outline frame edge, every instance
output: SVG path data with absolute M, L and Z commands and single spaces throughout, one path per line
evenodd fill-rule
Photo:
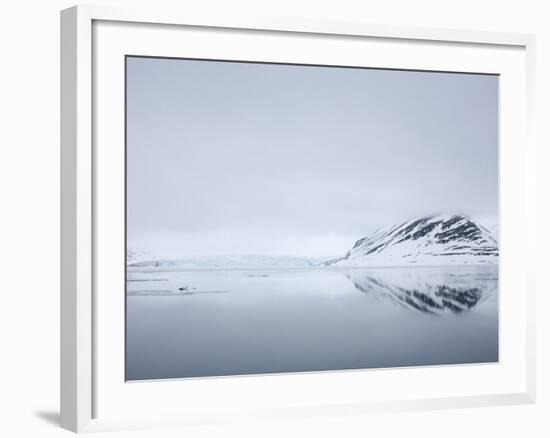
M 60 426 L 74 432 L 82 431 L 92 418 L 92 367 L 91 244 L 92 240 L 91 229 L 92 218 L 91 197 L 91 69 L 85 67 L 91 65 L 91 19 L 77 6 L 60 11 L 60 18 L 60 151 L 61 228 L 60 309 L 61 317 L 60 334 Z
M 537 183 L 536 166 L 538 150 L 536 131 L 536 111 L 537 107 L 536 96 L 536 61 L 537 39 L 535 34 L 525 34 L 526 68 L 526 129 L 528 156 L 529 162 L 535 170 L 530 176 L 529 182 L 528 204 L 532 206 L 532 214 L 530 215 L 529 228 L 531 230 L 529 242 L 533 253 L 536 253 L 536 232 L 538 223 L 537 212 Z M 537 364 L 536 345 L 537 341 L 536 316 L 536 303 L 539 283 L 537 277 L 537 266 L 531 266 L 527 302 L 527 348 L 526 355 L 527 359 L 526 374 L 526 394 L 530 403 L 536 403 L 537 393 L 536 385 L 537 377 Z

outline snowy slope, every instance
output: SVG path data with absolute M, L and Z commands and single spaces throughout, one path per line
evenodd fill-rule
M 408 221 L 402 224 L 379 230 L 367 237 L 358 240 L 350 251 L 342 257 L 325 262 L 325 266 L 397 266 L 413 264 L 438 265 L 459 264 L 473 264 L 482 263 L 493 264 L 498 262 L 498 245 L 496 240 L 488 230 L 480 224 L 468 217 L 459 215 L 449 215 L 447 216 L 432 216 Z
M 171 263 L 160 260 L 155 256 L 147 252 L 137 251 L 128 249 L 126 253 L 126 266 L 159 266 Z

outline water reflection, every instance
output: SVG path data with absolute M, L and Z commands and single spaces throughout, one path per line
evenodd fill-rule
M 425 268 L 256 270 L 252 271 L 178 271 L 132 272 L 127 285 L 126 354 L 126 377 L 130 380 L 312 371 L 491 362 L 498 361 L 498 320 L 497 267 Z
M 381 301 L 390 302 L 410 310 L 436 314 L 451 312 L 456 314 L 468 311 L 491 296 L 497 290 L 497 278 L 495 274 L 488 272 L 450 273 L 443 273 L 439 271 L 430 272 L 425 270 L 419 271 L 411 270 L 405 271 L 381 270 L 374 272 L 349 272 L 347 277 L 360 292 L 371 295 Z

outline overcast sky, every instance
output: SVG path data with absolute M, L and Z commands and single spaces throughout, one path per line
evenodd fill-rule
M 202 61 L 145 58 L 127 58 L 127 218 L 128 248 L 172 257 L 199 254 L 254 254 L 261 253 L 318 256 L 338 255 L 349 249 L 355 241 L 377 228 L 422 215 L 437 213 L 464 213 L 489 223 L 496 221 L 498 202 L 498 80 L 496 76 Z

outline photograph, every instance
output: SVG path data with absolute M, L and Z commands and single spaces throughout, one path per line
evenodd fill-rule
M 125 268 L 125 376 L 127 381 L 335 371 L 494 363 L 499 362 L 499 81 L 498 74 L 390 69 L 340 65 L 293 64 L 215 59 L 170 58 L 126 55 L 125 64 Z

